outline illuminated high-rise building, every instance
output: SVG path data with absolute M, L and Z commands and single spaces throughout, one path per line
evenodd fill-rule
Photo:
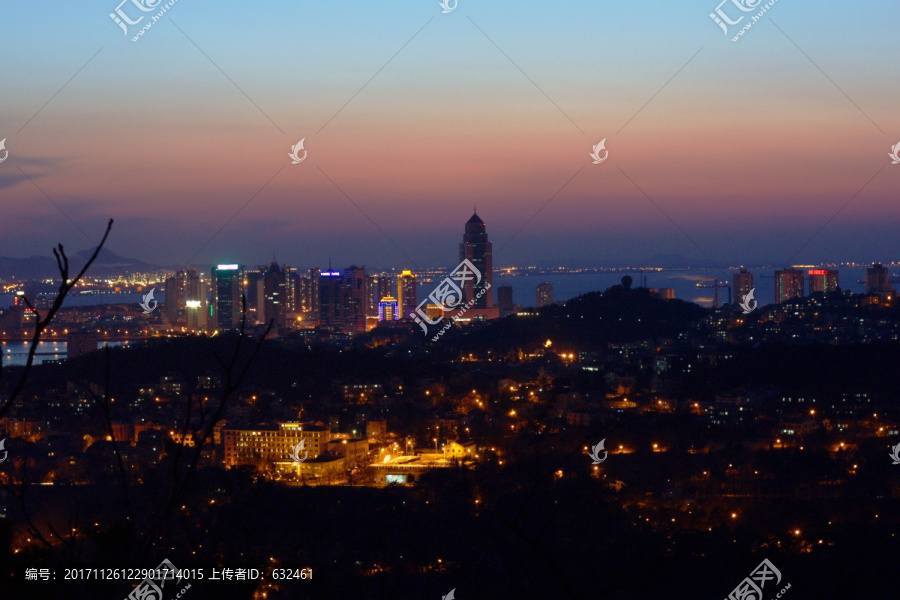
M 378 282 L 379 276 L 372 274 L 367 274 L 367 294 L 365 300 L 365 313 L 367 317 L 373 316 L 377 317 L 378 311 L 378 303 L 381 297 L 378 293 Z
M 347 292 L 342 272 L 327 270 L 319 272 L 318 277 L 319 306 L 318 311 L 318 322 L 321 326 L 338 330 L 345 330 L 348 324 L 347 305 Z
M 417 292 L 417 282 L 416 275 L 408 270 L 403 270 L 397 278 L 397 297 L 401 319 L 410 319 L 410 313 L 414 313 L 418 305 Z
M 320 301 L 319 288 L 320 270 L 316 268 L 312 268 L 308 277 L 298 277 L 295 292 L 295 311 L 302 314 L 304 320 L 308 322 L 315 323 L 319 321 L 319 313 Z
M 839 290 L 839 275 L 837 270 L 827 269 L 811 269 L 807 271 L 808 279 L 808 290 L 810 294 L 818 292 L 823 292 L 827 293 Z
M 244 287 L 243 270 L 238 264 L 220 264 L 212 269 L 214 298 L 213 303 L 213 310 L 215 327 L 222 330 L 235 328 L 240 325 L 242 314 L 242 299 Z
M 300 277 L 295 267 L 283 267 L 285 278 L 285 308 L 286 314 L 290 315 L 294 313 L 301 312 L 297 303 L 297 289 L 299 285 Z
M 310 301 L 309 305 L 311 312 L 309 316 L 309 319 L 314 322 L 319 322 L 320 292 L 320 277 L 321 271 L 317 268 L 310 268 L 309 287 Z
M 393 296 L 393 280 L 391 276 L 387 275 L 383 275 L 369 274 L 367 280 L 366 317 L 377 317 L 379 313 L 379 303 L 381 299 L 387 296 Z
M 351 266 L 343 271 L 320 271 L 318 279 L 319 305 L 318 324 L 333 330 L 352 334 L 365 332 L 367 328 L 367 317 L 366 312 L 369 279 L 366 275 L 364 267 Z
M 178 270 L 174 276 L 166 279 L 165 284 L 165 304 L 164 309 L 167 318 L 172 325 L 179 325 L 185 323 L 185 315 L 186 301 L 191 278 L 196 276 L 196 269 Z
M 552 284 L 546 282 L 542 282 L 537 286 L 536 293 L 536 307 L 539 308 L 552 305 L 554 303 L 553 288 Z
M 398 300 L 392 296 L 385 296 L 378 302 L 378 321 L 380 322 L 400 320 Z
M 212 307 L 209 300 L 207 292 L 207 282 L 202 280 L 195 271 L 189 279 L 188 291 L 185 303 L 186 324 L 189 331 L 204 331 L 208 330 L 211 319 Z
M 257 297 L 257 318 L 258 322 L 267 324 L 274 320 L 274 327 L 286 327 L 287 299 L 286 272 L 273 260 L 269 267 L 263 272 L 263 276 L 256 283 Z
M 459 263 L 467 259 L 481 272 L 481 280 L 476 286 L 474 278 L 467 280 L 463 287 L 463 296 L 465 304 L 474 299 L 473 309 L 489 309 L 494 307 L 492 285 L 493 287 L 492 258 L 492 244 L 488 239 L 485 222 L 479 218 L 476 212 L 472 216 L 466 224 L 463 240 L 459 245 Z M 482 290 L 486 290 L 480 297 L 476 298 Z
M 746 297 L 754 287 L 754 277 L 752 273 L 748 272 L 746 268 L 741 267 L 739 272 L 732 275 L 734 299 L 737 302 L 742 302 L 744 297 Z
M 390 296 L 394 298 L 394 281 L 392 276 L 388 275 L 380 275 L 376 277 L 374 293 L 370 293 L 370 296 L 380 301 L 382 298 Z M 377 301 L 376 304 L 376 315 L 377 313 Z
M 775 271 L 775 300 L 776 304 L 782 303 L 792 298 L 804 296 L 804 274 L 801 269 L 788 268 Z
M 352 333 L 363 333 L 367 330 L 366 323 L 366 318 L 368 302 L 368 288 L 369 280 L 366 274 L 364 266 L 358 267 L 354 265 L 345 270 L 344 275 L 349 292 L 349 305 L 348 309 L 349 315 L 349 327 L 348 331 Z
M 4 326 L 17 331 L 27 331 L 34 328 L 38 315 L 34 307 L 36 303 L 36 294 L 32 289 L 18 291 L 13 299 L 13 305 L 8 309 L 6 318 L 4 320 Z
M 243 269 L 243 275 L 244 287 L 247 292 L 246 296 L 248 315 L 252 315 L 257 321 L 261 321 L 259 303 L 258 283 L 264 279 L 266 269 L 265 265 L 254 268 L 247 268 Z

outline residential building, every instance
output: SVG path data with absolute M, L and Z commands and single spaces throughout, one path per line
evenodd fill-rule
M 212 269 L 214 297 L 213 306 L 214 324 L 217 329 L 225 330 L 235 328 L 240 325 L 242 317 L 242 300 L 244 288 L 243 269 L 239 264 L 220 264 Z
M 741 302 L 750 292 L 754 287 L 754 277 L 752 273 L 748 272 L 746 268 L 741 267 L 739 273 L 733 274 L 732 279 L 733 297 L 736 302 Z
M 262 468 L 273 466 L 275 462 L 289 460 L 294 450 L 300 442 L 305 441 L 301 455 L 306 455 L 308 459 L 314 459 L 327 450 L 327 445 L 331 440 L 331 432 L 323 427 L 305 423 L 291 422 L 270 426 L 260 426 L 249 428 L 224 428 L 222 431 L 224 447 L 224 465 L 228 468 L 236 466 L 250 465 Z
M 397 299 L 401 319 L 410 319 L 410 313 L 414 313 L 418 304 L 417 295 L 417 282 L 416 275 L 408 270 L 404 270 L 397 278 Z
M 788 268 L 775 271 L 775 300 L 776 304 L 782 303 L 792 298 L 804 296 L 804 275 L 801 269 Z
M 811 269 L 807 271 L 808 281 L 809 294 L 820 292 L 829 293 L 839 290 L 839 275 L 837 270 L 831 269 Z
M 542 282 L 537 286 L 536 295 L 536 307 L 540 308 L 554 304 L 553 285 L 547 282 Z

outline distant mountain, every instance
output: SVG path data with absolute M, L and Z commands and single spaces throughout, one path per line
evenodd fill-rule
M 51 256 L 33 256 L 21 258 L 0 257 L 0 278 L 5 279 L 28 280 L 36 280 L 50 278 L 59 278 L 55 257 Z M 149 272 L 160 270 L 161 267 L 136 259 L 121 257 L 104 248 L 100 253 L 89 271 L 89 275 L 113 275 L 134 272 Z M 79 251 L 69 255 L 70 272 L 75 273 L 85 264 L 95 250 L 93 248 Z

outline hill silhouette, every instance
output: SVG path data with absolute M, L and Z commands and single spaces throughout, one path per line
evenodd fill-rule
M 527 316 L 515 315 L 485 323 L 482 328 L 450 337 L 469 350 L 491 349 L 501 351 L 517 348 L 535 348 L 549 339 L 555 344 L 572 345 L 588 350 L 604 349 L 607 344 L 675 336 L 687 329 L 690 323 L 702 317 L 708 310 L 686 301 L 660 299 L 646 288 L 629 289 L 618 284 L 603 292 L 593 292 L 571 299 L 563 305 L 554 305 L 540 309 L 537 315 Z
M 43 256 L 33 256 L 21 258 L 0 257 L 0 278 L 22 280 L 36 280 L 60 277 L 56 261 L 48 248 L 48 254 Z M 104 248 L 100 252 L 91 269 L 91 275 L 96 276 L 118 275 L 129 272 L 152 272 L 161 268 L 138 259 L 119 256 Z M 94 252 L 94 247 L 69 254 L 70 265 L 73 270 L 80 269 Z

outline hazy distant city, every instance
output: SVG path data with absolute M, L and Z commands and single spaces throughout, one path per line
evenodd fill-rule
M 274 323 L 272 335 L 296 333 L 322 340 L 344 339 L 380 328 L 409 330 L 418 310 L 434 319 L 448 310 L 429 293 L 451 271 L 448 267 L 422 271 L 399 269 L 369 273 L 364 266 L 312 268 L 304 272 L 295 267 L 279 264 L 275 256 L 269 265 L 218 264 L 207 270 L 195 268 L 151 272 L 115 271 L 123 265 L 96 265 L 110 274 L 85 278 L 74 291 L 49 332 L 52 337 L 38 353 L 38 363 L 68 354 L 69 358 L 111 342 L 117 345 L 151 337 L 186 334 L 212 335 L 238 327 L 243 317 L 241 298 L 246 298 L 246 326 L 252 328 Z M 751 271 L 744 267 L 731 270 L 689 265 L 683 257 L 663 257 L 672 267 L 567 268 L 539 269 L 535 267 L 494 269 L 493 248 L 484 222 L 475 212 L 465 226 L 459 249 L 459 261 L 469 260 L 482 276 L 481 284 L 466 290 L 463 302 L 486 290 L 470 312 L 454 321 L 459 325 L 523 314 L 594 291 L 603 291 L 628 276 L 633 284 L 664 300 L 684 299 L 713 309 L 738 307 L 749 296 L 753 309 L 794 299 L 843 291 L 857 291 L 889 305 L 895 292 L 893 284 L 900 281 L 881 262 L 870 265 L 798 265 L 776 269 L 760 267 Z M 56 294 L 53 278 L 33 281 L 9 275 L 1 282 L 8 305 L 0 313 L 0 332 L 5 342 L 29 338 L 35 309 L 49 308 Z M 24 364 L 28 344 L 10 345 L 3 355 L 8 364 Z M 141 299 L 149 293 L 153 310 L 142 310 Z M 841 271 L 846 279 L 841 287 Z

